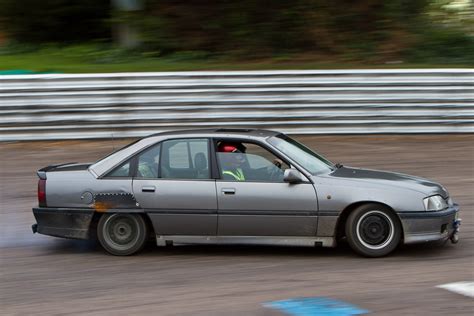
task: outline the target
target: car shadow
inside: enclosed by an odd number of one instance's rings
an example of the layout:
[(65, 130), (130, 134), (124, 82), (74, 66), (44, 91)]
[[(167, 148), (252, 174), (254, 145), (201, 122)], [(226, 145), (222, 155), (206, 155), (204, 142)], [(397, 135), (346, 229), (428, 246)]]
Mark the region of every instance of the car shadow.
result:
[[(334, 257), (349, 258), (362, 258), (353, 252), (345, 241), (341, 243), (335, 248), (283, 246), (249, 245), (178, 245), (162, 247), (158, 247), (154, 242), (149, 242), (140, 253), (134, 256), (158, 257), (181, 256), (191, 256), (208, 257), (212, 256), (235, 257), (290, 257), (309, 258), (313, 257), (328, 258)], [(401, 246), (385, 258), (392, 258), (397, 257), (417, 260), (431, 258), (448, 257), (452, 256), (456, 248), (452, 244), (441, 245), (438, 243), (428, 243), (424, 244), (407, 245)], [(49, 254), (82, 254), (86, 253), (93, 254), (107, 254), (95, 240), (80, 240), (58, 239), (52, 242), (42, 246)]]
[[(353, 255), (349, 247), (343, 245), (336, 248), (310, 247), (277, 246), (257, 245), (225, 245), (211, 244), (207, 245), (189, 244), (181, 244), (170, 246), (157, 246), (155, 242), (150, 241), (146, 245), (136, 256), (154, 256), (158, 257), (175, 256), (226, 256), (230, 257), (259, 256), (295, 256), (299, 257), (324, 256), (347, 256), (349, 257)], [(82, 254), (86, 253), (95, 254), (107, 254), (96, 240), (55, 239), (43, 244), (37, 248), (52, 254)]]
[(284, 256), (303, 257), (324, 256), (344, 256), (348, 253), (339, 248), (301, 247), (279, 246), (253, 245), (175, 245), (177, 246), (165, 247), (147, 247), (142, 253), (147, 255), (160, 256), (175, 256), (179, 255), (192, 256), (216, 256), (239, 257), (252, 257), (273, 256), (277, 257)]
[(64, 239), (58, 239), (56, 238), (49, 243), (43, 244), (41, 247), (51, 254), (73, 254), (96, 253), (100, 253), (104, 251), (99, 244), (94, 240), (86, 240)]

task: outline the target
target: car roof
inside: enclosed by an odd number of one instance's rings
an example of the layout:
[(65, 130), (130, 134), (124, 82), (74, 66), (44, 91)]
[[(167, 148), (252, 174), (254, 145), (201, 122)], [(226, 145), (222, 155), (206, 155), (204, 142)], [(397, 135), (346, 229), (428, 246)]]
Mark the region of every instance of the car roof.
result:
[(239, 137), (241, 136), (246, 137), (252, 137), (265, 138), (273, 136), (280, 134), (280, 132), (270, 130), (258, 129), (231, 128), (230, 128), (218, 128), (214, 129), (199, 129), (179, 130), (162, 132), (154, 134), (147, 136), (148, 137), (180, 136), (190, 136), (197, 137), (195, 136), (210, 137), (234, 136)]

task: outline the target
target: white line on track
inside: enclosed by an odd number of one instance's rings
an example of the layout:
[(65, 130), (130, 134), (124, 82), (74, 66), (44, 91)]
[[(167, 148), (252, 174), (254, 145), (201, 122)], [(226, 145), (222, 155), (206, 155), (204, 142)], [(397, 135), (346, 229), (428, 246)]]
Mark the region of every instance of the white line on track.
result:
[(438, 288), (446, 289), (446, 290), (467, 296), (473, 298), (474, 298), (474, 282), (471, 282), (466, 281), (462, 282), (458, 282), (435, 286)]

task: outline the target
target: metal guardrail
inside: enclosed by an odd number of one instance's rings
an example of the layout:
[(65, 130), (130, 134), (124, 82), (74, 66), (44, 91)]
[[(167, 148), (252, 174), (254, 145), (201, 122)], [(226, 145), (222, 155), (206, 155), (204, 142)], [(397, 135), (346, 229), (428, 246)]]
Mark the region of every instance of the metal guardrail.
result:
[(172, 129), (218, 127), (249, 127), (274, 129), (289, 133), (306, 134), (364, 134), (387, 133), (474, 133), (474, 69), (400, 69), (396, 70), (330, 70), (280, 71), (225, 71), (89, 74), (0, 75), (0, 141), (22, 140), (97, 138), (124, 137), (135, 137)]

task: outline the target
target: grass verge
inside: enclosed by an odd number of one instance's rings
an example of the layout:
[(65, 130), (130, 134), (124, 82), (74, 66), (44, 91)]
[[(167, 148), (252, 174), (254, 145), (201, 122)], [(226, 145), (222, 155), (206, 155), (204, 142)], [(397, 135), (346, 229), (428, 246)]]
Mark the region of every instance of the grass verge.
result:
[(222, 70), (261, 70), (284, 69), (353, 69), (378, 68), (382, 69), (401, 68), (461, 68), (472, 67), (472, 65), (454, 64), (425, 64), (385, 63), (375, 64), (345, 63), (330, 61), (318, 61), (303, 59), (272, 59), (241, 61), (220, 58), (212, 59), (208, 58), (200, 60), (183, 60), (172, 58), (152, 58), (146, 57), (127, 60), (108, 62), (96, 62), (76, 56), (65, 56), (57, 54), (40, 53), (28, 53), (5, 55), (0, 55), (0, 72), (13, 73), (19, 70), (35, 72), (74, 73), (97, 73), (130, 72), (173, 71)]

